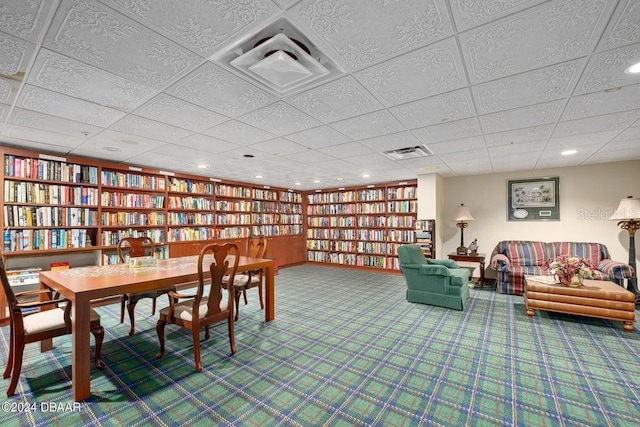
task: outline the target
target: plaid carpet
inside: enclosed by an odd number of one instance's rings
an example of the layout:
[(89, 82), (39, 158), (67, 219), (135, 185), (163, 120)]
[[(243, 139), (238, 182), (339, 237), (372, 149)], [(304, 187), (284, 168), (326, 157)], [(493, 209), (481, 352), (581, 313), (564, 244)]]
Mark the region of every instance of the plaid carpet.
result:
[[(16, 396), (1, 403), (30, 403), (32, 408), (15, 413), (4, 404), (0, 416), (1, 425), (76, 425), (133, 426), (144, 425), (343, 426), (360, 425), (411, 426), (423, 425), (470, 426), (636, 426), (640, 424), (640, 332), (625, 333), (620, 322), (540, 312), (532, 320), (526, 316), (522, 297), (498, 294), (488, 290), (472, 290), (468, 306), (464, 312), (405, 302), (405, 280), (400, 276), (307, 265), (281, 270), (276, 282), (276, 320), (265, 325), (255, 290), (250, 292), (248, 305), (241, 304), (240, 321), (236, 323), (237, 354), (230, 357), (225, 325), (213, 327), (211, 339), (203, 343), (203, 372), (195, 373), (190, 332), (167, 325), (167, 350), (162, 361), (154, 358), (158, 349), (155, 322), (146, 299), (137, 305), (137, 332), (132, 338), (127, 335), (128, 323), (119, 324), (119, 306), (99, 307), (106, 333), (102, 356), (107, 366), (103, 371), (92, 369), (92, 398), (75, 408), (54, 406), (70, 404), (70, 337), (56, 338), (53, 351), (41, 354), (37, 344), (28, 345)], [(0, 361), (6, 361), (8, 334), (6, 326), (0, 334)], [(2, 395), (9, 382), (2, 382)]]

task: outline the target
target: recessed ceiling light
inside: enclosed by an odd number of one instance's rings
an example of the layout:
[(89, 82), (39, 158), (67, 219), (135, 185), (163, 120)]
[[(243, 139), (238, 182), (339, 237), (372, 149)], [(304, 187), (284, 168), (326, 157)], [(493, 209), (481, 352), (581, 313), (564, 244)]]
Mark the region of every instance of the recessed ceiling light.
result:
[(320, 180), (317, 179), (312, 182), (316, 183), (320, 183)]
[(199, 164), (195, 167), (202, 169), (207, 169), (208, 167), (207, 165), (203, 164)]
[(114, 147), (103, 147), (104, 150), (112, 152), (117, 152), (122, 151), (118, 148)]
[(340, 177), (336, 178), (337, 181), (343, 181), (344, 178)]
[(630, 74), (635, 74), (640, 73), (640, 62), (636, 63), (637, 64), (632, 65), (625, 70), (625, 73)]
[(256, 178), (260, 179), (264, 177), (261, 175), (255, 175), (255, 179)]
[(363, 176), (361, 177), (365, 178), (369, 178), (371, 176), (367, 173), (365, 173), (361, 175)]
[(573, 149), (569, 149), (561, 152), (561, 155), (572, 155), (577, 153), (577, 150)]
[(295, 182), (294, 185), (299, 186), (302, 184), (299, 182)]

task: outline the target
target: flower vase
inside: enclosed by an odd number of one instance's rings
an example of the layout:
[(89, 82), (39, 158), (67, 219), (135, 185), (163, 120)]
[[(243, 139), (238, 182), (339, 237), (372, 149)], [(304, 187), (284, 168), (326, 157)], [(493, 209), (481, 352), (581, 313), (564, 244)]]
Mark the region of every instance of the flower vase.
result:
[(560, 273), (556, 273), (558, 280), (563, 286), (574, 287), (581, 287), (583, 284), (583, 277), (579, 274), (572, 274), (574, 275)]

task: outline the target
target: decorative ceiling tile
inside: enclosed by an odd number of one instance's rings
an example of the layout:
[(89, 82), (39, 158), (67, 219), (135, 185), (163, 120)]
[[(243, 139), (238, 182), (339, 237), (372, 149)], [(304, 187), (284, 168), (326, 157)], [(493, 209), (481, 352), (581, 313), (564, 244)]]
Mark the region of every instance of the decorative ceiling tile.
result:
[(472, 90), (479, 113), (484, 114), (526, 106), (569, 97), (579, 77), (585, 62), (584, 58), (576, 61), (568, 62), (505, 78), (473, 86)]
[(49, 0), (3, 0), (0, 6), (0, 27), (2, 31), (32, 43), (36, 43), (43, 31), (43, 27), (51, 9), (57, 3)]
[(360, 69), (375, 62), (419, 46), (426, 45), (453, 35), (452, 27), (444, 0), (426, 0), (384, 1), (376, 7), (371, 7), (371, 0), (354, 0), (347, 2), (336, 0), (303, 0), (290, 9), (291, 14), (321, 37), (352, 70)]
[(485, 148), (485, 143), (481, 136), (473, 137), (438, 143), (433, 143), (426, 146), (436, 155), (439, 155), (460, 152), (461, 151), (473, 150)]
[(434, 143), (457, 139), (465, 138), (482, 134), (478, 120), (475, 116), (471, 118), (420, 128), (411, 130), (412, 132), (422, 143)]
[(386, 110), (379, 111), (330, 124), (331, 127), (354, 140), (370, 138), (397, 132), (404, 130), (402, 125)]
[(228, 118), (216, 113), (174, 97), (164, 94), (160, 94), (154, 98), (135, 110), (134, 114), (154, 120), (197, 132), (202, 131), (228, 120)]
[(105, 106), (126, 111), (131, 111), (158, 91), (131, 81), (48, 50), (42, 49), (39, 54), (29, 75), (27, 82), (33, 85)]
[(456, 25), (457, 29), (461, 32), (468, 29), (491, 21), (522, 10), (539, 3), (539, 0), (502, 0), (498, 1), (492, 0), (451, 0), (450, 4)]
[(640, 159), (640, 149), (637, 148), (633, 149), (610, 151), (600, 151), (591, 156), (582, 163), (584, 164), (596, 164), (610, 162), (627, 161), (632, 160), (636, 160)]
[(73, 148), (84, 142), (86, 138), (80, 137), (75, 137), (63, 134), (54, 133), (47, 130), (33, 128), (13, 125), (6, 125), (3, 130), (3, 136), (38, 142), (46, 143), (55, 145), (59, 147)]
[(349, 157), (346, 161), (355, 165), (362, 166), (375, 166), (379, 170), (383, 170), (387, 167), (392, 168), (394, 167), (394, 161), (377, 152), (373, 152), (369, 150), (369, 154), (362, 154), (357, 156)]
[(493, 171), (495, 173), (499, 173), (515, 171), (519, 171), (534, 170), (537, 160), (535, 159), (529, 159), (518, 162), (506, 161), (502, 161), (498, 160), (494, 162)]
[(125, 116), (125, 112), (92, 103), (29, 85), (25, 85), (15, 105), (26, 109), (33, 110), (43, 113), (76, 121), (83, 122), (96, 126), (103, 127), (107, 127), (116, 121)]
[(213, 137), (232, 142), (243, 146), (252, 144), (273, 138), (275, 136), (267, 132), (256, 128), (235, 120), (231, 120), (215, 126), (202, 132)]
[(176, 140), (184, 138), (193, 132), (163, 123), (134, 115), (129, 115), (113, 124), (109, 129), (166, 142), (172, 142)]
[(321, 125), (321, 123), (282, 101), (276, 103), (253, 112), (239, 118), (240, 121), (271, 133), (277, 136), (281, 136), (301, 131), (310, 128)]
[(617, 142), (622, 141), (636, 140), (640, 142), (640, 127), (636, 126), (627, 129), (622, 132), (618, 135), (617, 135), (613, 141)]
[(70, 154), (81, 156), (95, 157), (99, 153), (104, 152), (103, 156), (107, 157), (112, 160), (125, 160), (136, 155), (142, 154), (152, 149), (165, 145), (165, 143), (155, 140), (107, 129), (76, 147)]
[(619, 91), (605, 92), (604, 91), (572, 97), (569, 101), (561, 120), (568, 120), (596, 116), (640, 108), (640, 84), (622, 87)]
[(207, 153), (221, 153), (239, 148), (239, 145), (209, 136), (200, 134), (193, 134), (182, 139), (174, 141), (173, 144), (180, 146), (180, 150), (185, 147), (187, 147)]
[(604, 33), (598, 46), (598, 51), (602, 51), (627, 45), (640, 42), (640, 3), (636, 0), (620, 0), (617, 8)]
[(637, 138), (631, 139), (621, 139), (615, 138), (602, 149), (606, 151), (612, 150), (610, 151), (628, 150), (635, 149), (639, 155), (640, 153), (640, 136), (635, 137)]
[(175, 7), (174, 0), (100, 0), (101, 2), (113, 7), (132, 18), (177, 41), (188, 48), (204, 57), (210, 57), (223, 42), (238, 32), (277, 12), (278, 8), (269, 0), (246, 0), (242, 1), (230, 0), (192, 0), (181, 2), (180, 7)]
[(177, 44), (94, 0), (74, 0), (61, 3), (45, 39), (44, 46), (57, 52), (108, 71), (125, 78), (156, 88), (162, 88), (178, 76), (183, 74), (200, 62), (201, 58)]
[(0, 104), (0, 120), (4, 121), (8, 116), (9, 114), (10, 107), (11, 106), (7, 105)]
[(15, 108), (8, 119), (8, 123), (14, 124), (20, 126), (34, 128), (77, 137), (84, 138), (91, 137), (103, 130), (103, 128), (50, 115), (44, 114), (34, 111)]
[(546, 144), (546, 141), (533, 141), (531, 142), (526, 142), (508, 145), (504, 146), (500, 146), (488, 147), (489, 154), (493, 156), (494, 155), (524, 154), (533, 153), (538, 153), (543, 150)]
[(558, 150), (572, 148), (577, 149), (590, 145), (601, 146), (612, 140), (620, 132), (616, 131), (606, 131), (604, 132), (599, 132), (588, 134), (577, 135), (555, 138), (551, 138), (548, 142), (547, 148), (558, 148)]
[(574, 93), (574, 95), (582, 94), (604, 90), (635, 84), (639, 82), (638, 76), (625, 73), (626, 68), (634, 64), (640, 62), (640, 43), (634, 45), (602, 53), (596, 54), (592, 56)]
[(560, 137), (592, 133), (613, 130), (621, 130), (630, 126), (634, 121), (640, 117), (640, 111), (626, 111), (619, 113), (611, 114), (595, 117), (559, 122), (557, 125), (553, 135), (554, 137)]
[(521, 163), (528, 164), (531, 169), (536, 165), (539, 155), (540, 149), (535, 153), (525, 153), (528, 155), (524, 156), (522, 152), (513, 152), (506, 154), (499, 152), (490, 152), (491, 161), (494, 167), (512, 163)]
[(532, 127), (501, 132), (489, 134), (485, 134), (484, 137), (487, 147), (502, 146), (537, 141), (547, 141), (553, 129), (553, 125), (541, 125)]
[(251, 148), (254, 148), (270, 154), (274, 156), (282, 156), (292, 154), (309, 150), (309, 148), (283, 138), (277, 138), (267, 141), (261, 142), (251, 145)]
[(350, 141), (350, 138), (342, 134), (329, 126), (321, 126), (292, 134), (286, 136), (286, 139), (296, 142), (310, 148), (319, 148), (344, 143)]
[(560, 100), (506, 111), (479, 116), (481, 126), (486, 133), (493, 133), (551, 123), (557, 121), (565, 104), (565, 100)]
[(439, 124), (446, 121), (453, 121), (466, 118), (475, 115), (475, 111), (469, 89), (463, 89), (456, 91), (420, 100), (390, 108), (391, 113), (410, 129), (420, 128), (425, 126)]
[(461, 151), (459, 152), (443, 154), (438, 156), (442, 161), (451, 166), (456, 164), (456, 162), (466, 162), (467, 166), (474, 164), (478, 165), (488, 165), (490, 166), (488, 153), (486, 149), (474, 149), (476, 150)]
[(463, 54), (467, 60), (468, 70), (472, 84), (482, 82), (565, 61), (588, 55), (594, 48), (612, 10), (615, 3), (607, 0), (585, 0), (565, 1), (555, 0), (461, 34), (460, 38)]
[(363, 144), (359, 142), (349, 142), (319, 149), (318, 151), (349, 161), (349, 158), (362, 156), (366, 155), (375, 154), (372, 150), (368, 148)]
[(421, 145), (420, 141), (409, 131), (402, 131), (404, 132), (395, 133), (362, 140), (359, 142), (363, 145), (376, 152), (382, 153), (382, 152), (390, 150), (411, 147)]
[(287, 102), (304, 111), (313, 117), (325, 123), (329, 123), (345, 119), (356, 115), (360, 115), (381, 109), (382, 105), (372, 96), (352, 77), (346, 77), (326, 84), (318, 88), (287, 98)]
[(211, 63), (207, 62), (167, 90), (166, 92), (186, 101), (196, 104), (223, 115), (234, 118), (265, 106), (274, 102), (276, 98), (264, 91), (251, 85), (233, 74)]
[(450, 38), (443, 41), (393, 59), (356, 74), (356, 78), (381, 100), (387, 106), (392, 106), (454, 90), (466, 86), (466, 77), (455, 39)]
[[(9, 103), (13, 103), (24, 78), (27, 67), (33, 56), (35, 51), (35, 46), (28, 42), (12, 36), (0, 33), (0, 102)], [(2, 6), (0, 6), (0, 22), (2, 22)]]
[(301, 152), (292, 154), (292, 155), (282, 156), (296, 163), (312, 164), (319, 167), (319, 164), (326, 162), (330, 162), (336, 160), (335, 157), (325, 154), (315, 150), (309, 150)]

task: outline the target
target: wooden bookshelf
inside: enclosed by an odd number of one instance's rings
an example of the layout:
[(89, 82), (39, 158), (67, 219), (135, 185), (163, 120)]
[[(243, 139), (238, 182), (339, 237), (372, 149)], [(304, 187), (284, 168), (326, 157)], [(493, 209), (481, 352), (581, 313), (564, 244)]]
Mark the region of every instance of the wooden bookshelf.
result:
[(402, 244), (415, 242), (415, 226), (417, 206), (416, 191), (417, 185), (415, 181), (406, 182), (379, 184), (362, 187), (342, 188), (331, 190), (323, 190), (306, 194), (307, 204), (307, 261), (359, 267), (368, 267), (391, 270), (399, 270), (397, 258), (397, 247)]

